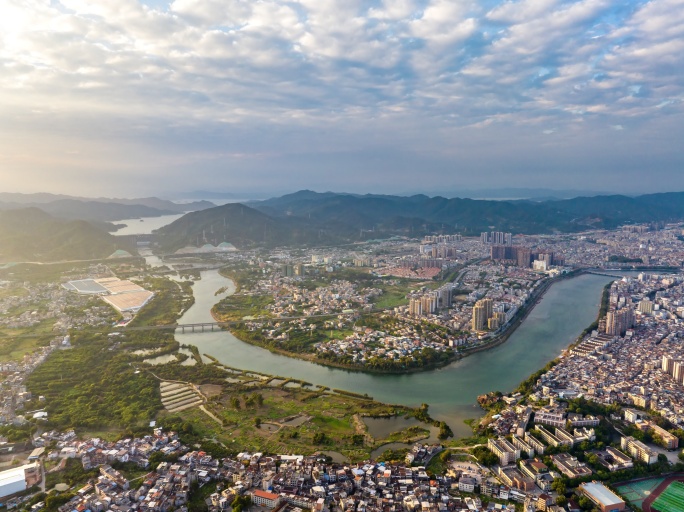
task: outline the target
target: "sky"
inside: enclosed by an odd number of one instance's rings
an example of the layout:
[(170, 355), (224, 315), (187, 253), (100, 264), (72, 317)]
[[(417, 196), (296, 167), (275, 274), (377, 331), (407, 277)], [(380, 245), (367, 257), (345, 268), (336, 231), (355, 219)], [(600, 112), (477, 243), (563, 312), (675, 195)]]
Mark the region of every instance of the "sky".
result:
[(48, 192), (103, 196), (176, 195), (195, 190), (275, 194), (304, 189), (388, 193), (511, 187), (596, 190), (630, 194), (684, 189), (684, 0), (621, 1), (502, 0), (284, 0), (0, 0), (0, 189), (7, 192)]

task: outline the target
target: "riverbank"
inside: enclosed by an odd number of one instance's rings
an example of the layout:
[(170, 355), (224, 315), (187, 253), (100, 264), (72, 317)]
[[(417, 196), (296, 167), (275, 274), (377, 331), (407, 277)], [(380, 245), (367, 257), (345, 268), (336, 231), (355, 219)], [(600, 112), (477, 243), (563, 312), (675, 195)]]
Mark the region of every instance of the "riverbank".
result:
[[(577, 338), (578, 334), (596, 318), (600, 292), (609, 279), (602, 276), (586, 274), (570, 279), (559, 280), (545, 292), (544, 296), (505, 343), (485, 351), (473, 353), (442, 368), (408, 374), (375, 374), (325, 366), (270, 352), (250, 343), (241, 342), (228, 330), (200, 333), (174, 333), (180, 343), (196, 345), (202, 354), (210, 354), (225, 365), (268, 374), (276, 374), (372, 396), (378, 401), (417, 407), (422, 403), (429, 403), (432, 418), (445, 421), (451, 426), (457, 438), (472, 436), (472, 429), (462, 422), (469, 418), (479, 418), (484, 413), (476, 403), (477, 396), (496, 388), (505, 393), (513, 390), (528, 376), (546, 364)], [(197, 302), (180, 318), (179, 323), (211, 322), (210, 308), (218, 301), (215, 292), (220, 288), (232, 284), (216, 270), (202, 272), (202, 279), (192, 287)]]
[[(240, 331), (235, 329), (226, 329), (240, 341), (267, 350), (272, 353), (327, 367), (342, 369), (348, 371), (375, 374), (400, 375), (430, 371), (446, 367), (473, 354), (494, 348), (506, 342), (510, 337), (520, 326), (554, 283), (579, 276), (584, 274), (584, 270), (578, 270), (567, 274), (544, 281), (532, 294), (528, 301), (520, 309), (507, 325), (503, 331), (486, 342), (476, 346), (455, 351), (448, 357), (441, 360), (427, 363), (417, 367), (379, 369), (361, 365), (347, 364), (319, 357), (314, 353), (298, 353), (278, 348), (256, 339), (250, 339), (244, 335), (240, 336)], [(239, 285), (227, 273), (221, 273), (221, 275), (232, 282), (236, 293), (239, 289)], [(222, 322), (212, 307), (210, 313), (215, 322)], [(381, 314), (381, 311), (374, 314)]]

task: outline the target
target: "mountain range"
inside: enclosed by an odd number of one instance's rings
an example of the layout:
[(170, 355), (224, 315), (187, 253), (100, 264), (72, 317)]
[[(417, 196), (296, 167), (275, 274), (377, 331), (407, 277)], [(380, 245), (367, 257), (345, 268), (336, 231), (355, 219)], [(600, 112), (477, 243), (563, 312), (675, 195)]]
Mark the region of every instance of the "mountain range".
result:
[(330, 192), (322, 193), (304, 190), (291, 194), (246, 204), (231, 203), (216, 207), (205, 201), (183, 205), (155, 198), (124, 200), (87, 200), (44, 194), (18, 197), (14, 194), (0, 194), (2, 205), (23, 206), (18, 209), (0, 209), (0, 261), (47, 261), (105, 257), (125, 245), (122, 239), (109, 235), (103, 221), (176, 212), (181, 208), (194, 207), (199, 209), (156, 231), (160, 251), (170, 253), (184, 247), (230, 242), (239, 248), (341, 244), (395, 236), (417, 237), (430, 233), (457, 233), (473, 235), (492, 230), (523, 234), (570, 233), (595, 229), (608, 229), (631, 223), (660, 223), (684, 220), (684, 191), (631, 197), (619, 195), (584, 197), (562, 200), (477, 200), (462, 198), (429, 197), (425, 195), (403, 196), (369, 194), (363, 195)]
[(684, 221), (684, 191), (631, 197), (619, 195), (584, 197), (562, 200), (532, 201), (527, 200), (501, 201), (435, 197), (416, 195), (408, 197), (387, 195), (363, 195), (328, 192), (321, 193), (306, 190), (267, 200), (251, 202), (247, 205), (229, 204), (185, 215), (157, 232), (163, 250), (172, 251), (184, 246), (230, 242), (239, 247), (290, 245), (317, 245), (353, 242), (396, 235), (415, 236), (436, 232), (475, 235), (482, 231), (496, 230), (523, 234), (568, 233), (597, 229), (611, 229), (621, 224)]
[(0, 210), (7, 210), (25, 207), (36, 207), (56, 217), (67, 219), (79, 219), (97, 222), (107, 222), (140, 217), (155, 217), (163, 215), (183, 213), (214, 207), (216, 205), (208, 201), (196, 201), (182, 204), (154, 197), (132, 199), (110, 198), (90, 198), (42, 193), (32, 194), (0, 193)]

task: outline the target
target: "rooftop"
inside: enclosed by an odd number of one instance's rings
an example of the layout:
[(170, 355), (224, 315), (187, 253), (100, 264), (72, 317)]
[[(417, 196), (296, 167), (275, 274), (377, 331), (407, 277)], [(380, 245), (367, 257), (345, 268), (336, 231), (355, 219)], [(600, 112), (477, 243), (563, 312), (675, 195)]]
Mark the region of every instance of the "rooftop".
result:
[(599, 482), (582, 483), (580, 487), (593, 497), (603, 506), (617, 505), (625, 502), (621, 499), (609, 489)]

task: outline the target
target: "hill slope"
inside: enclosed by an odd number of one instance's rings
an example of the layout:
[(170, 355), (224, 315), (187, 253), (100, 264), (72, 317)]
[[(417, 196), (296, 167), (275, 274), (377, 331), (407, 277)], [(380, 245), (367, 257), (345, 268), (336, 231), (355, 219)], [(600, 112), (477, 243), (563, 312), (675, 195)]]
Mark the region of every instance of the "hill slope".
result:
[(235, 202), (206, 210), (190, 213), (156, 231), (158, 242), (164, 252), (173, 252), (188, 245), (199, 246), (206, 244), (218, 245), (223, 242), (228, 242), (242, 248), (259, 245), (271, 246), (304, 243), (311, 231), (305, 226), (287, 219), (276, 219), (247, 206)]
[(57, 219), (37, 208), (24, 208), (14, 210), (0, 211), (0, 262), (37, 261), (43, 262), (105, 258), (118, 249), (133, 250), (125, 243), (85, 221), (78, 220), (68, 221)]

